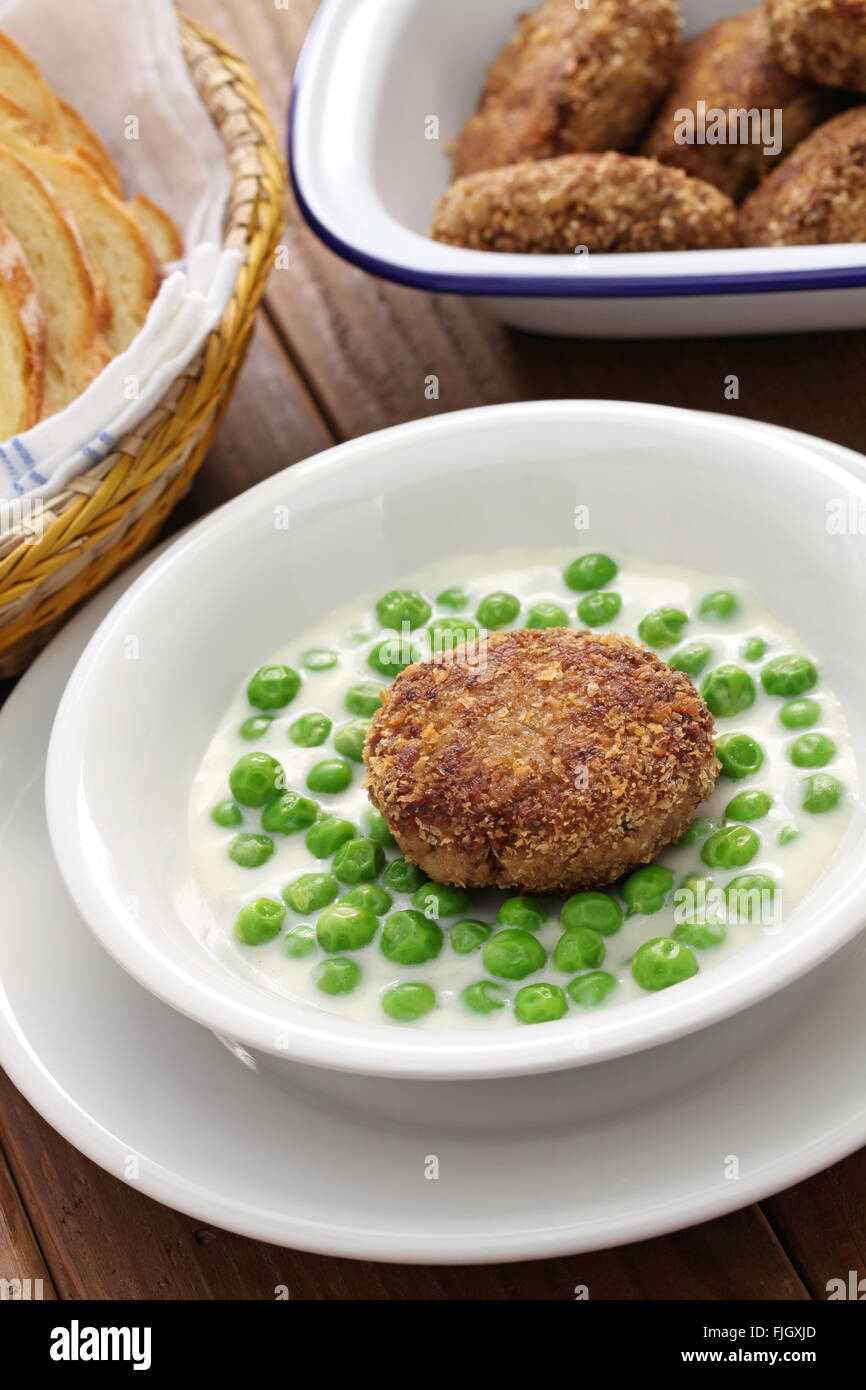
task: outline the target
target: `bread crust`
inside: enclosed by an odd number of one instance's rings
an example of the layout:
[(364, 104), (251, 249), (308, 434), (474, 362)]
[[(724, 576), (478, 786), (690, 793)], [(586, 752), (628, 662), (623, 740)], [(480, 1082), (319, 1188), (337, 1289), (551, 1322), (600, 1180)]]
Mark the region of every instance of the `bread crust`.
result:
[(714, 749), (712, 716), (689, 679), (625, 636), (561, 629), (490, 633), (485, 652), (472, 643), (456, 649), (450, 660), (418, 662), (397, 676), (372, 721), (365, 748), (370, 799), (385, 818), (404, 854), (438, 882), (564, 893), (610, 883), (682, 836), (697, 805), (711, 794), (719, 768)]
[(550, 253), (573, 254), (583, 246), (590, 252), (610, 253), (714, 248), (736, 246), (736, 208), (717, 188), (655, 161), (611, 152), (603, 154), (577, 154), (477, 173), (457, 181), (438, 201), (430, 234), (445, 244), (479, 250), (537, 254)]
[(840, 114), (817, 129), (750, 195), (740, 209), (739, 224), (742, 244), (748, 246), (808, 245), (866, 241), (866, 107), (856, 107)]
[(586, 8), (578, 8), (572, 0), (546, 0), (539, 9), (521, 19), (514, 34), (492, 66), (475, 114), (466, 123), (455, 146), (454, 177), (530, 159), (541, 159), (572, 152), (632, 149), (660, 97), (673, 79), (681, 47), (681, 20), (675, 0), (592, 0)]
[(0, 392), (0, 440), (5, 441), (15, 434), (31, 428), (39, 420), (42, 408), (45, 365), (45, 321), (37, 286), (19, 243), (6, 226), (0, 221), (0, 370), (3, 388)]
[(866, 91), (866, 0), (763, 0), (772, 49), (777, 63), (790, 73), (828, 86), (856, 91)]

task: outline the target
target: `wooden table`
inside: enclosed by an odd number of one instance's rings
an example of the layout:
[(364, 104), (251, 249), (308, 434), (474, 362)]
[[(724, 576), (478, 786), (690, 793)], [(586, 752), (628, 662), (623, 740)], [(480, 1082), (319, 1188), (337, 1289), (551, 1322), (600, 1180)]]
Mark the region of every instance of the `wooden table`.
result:
[[(866, 345), (863, 334), (660, 342), (572, 342), (537, 338), (501, 329), (455, 298), (427, 297), (374, 280), (337, 259), (311, 235), (290, 200), (287, 226), (288, 268), (274, 271), (246, 370), (212, 453), (171, 525), (179, 528), (263, 478), (337, 441), (432, 413), (503, 401), (566, 397), (638, 400), (749, 416), (815, 433), (860, 450), (866, 443), (863, 403)], [(526, 1264), (460, 1268), (397, 1267), (299, 1254), (201, 1227), (108, 1176), (53, 1132), (3, 1077), (0, 1124), (0, 1276), (43, 1278), (46, 1296), (64, 1299), (271, 1299), (275, 1284), (288, 1284), (293, 1298), (336, 1299), (572, 1298), (575, 1284), (588, 1284), (593, 1299), (823, 1299), (828, 1279), (866, 1268), (866, 1149), (772, 1200), (696, 1228), (612, 1251)], [(185, 0), (185, 8), (244, 53), (257, 73), (278, 130), (285, 125), (290, 75), (317, 0), (291, 0), (288, 9), (248, 0)], [(440, 379), (440, 400), (425, 399), (425, 378), (434, 372)], [(725, 400), (725, 378), (739, 376), (740, 400)]]

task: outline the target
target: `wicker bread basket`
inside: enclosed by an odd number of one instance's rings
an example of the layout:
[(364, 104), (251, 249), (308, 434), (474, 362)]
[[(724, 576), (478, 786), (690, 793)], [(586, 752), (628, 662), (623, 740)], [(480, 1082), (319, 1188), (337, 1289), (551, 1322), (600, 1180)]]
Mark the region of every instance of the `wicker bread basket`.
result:
[(118, 449), (45, 504), (37, 529), (23, 516), (0, 522), (0, 679), (20, 673), (70, 612), (148, 543), (190, 484), (211, 443), (242, 364), (283, 223), (285, 173), (279, 147), (251, 73), (245, 63), (215, 37), (185, 17), (179, 16), (181, 44), (196, 86), (224, 141), (232, 179), (223, 243), (240, 251), (243, 259), (235, 292), (217, 329), (148, 417), (118, 443)]

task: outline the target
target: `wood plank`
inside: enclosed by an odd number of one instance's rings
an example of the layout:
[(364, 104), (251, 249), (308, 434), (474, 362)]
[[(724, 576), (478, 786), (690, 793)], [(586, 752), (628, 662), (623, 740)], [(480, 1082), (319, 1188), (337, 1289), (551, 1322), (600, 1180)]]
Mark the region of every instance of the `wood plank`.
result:
[(58, 1297), (9, 1167), (0, 1149), (0, 1280), (5, 1288), (10, 1285), (9, 1297), (52, 1300)]
[(366, 1300), (371, 1299), (574, 1299), (576, 1287), (586, 1285), (591, 1299), (802, 1299), (809, 1297), (767, 1224), (755, 1207), (681, 1233), (614, 1250), (554, 1260), (508, 1265), (429, 1268), (327, 1258), (274, 1247), (206, 1227), (153, 1201), (101, 1170), (51, 1130), (4, 1077), (0, 1082), (0, 1132), (62, 1298), (87, 1299), (272, 1299), (283, 1284), (292, 1299)]
[[(847, 1283), (852, 1270), (857, 1281), (866, 1280), (866, 1148), (815, 1177), (768, 1200), (764, 1205), (768, 1216), (813, 1297), (827, 1299), (831, 1280), (842, 1279)], [(861, 1293), (866, 1298), (865, 1281)]]

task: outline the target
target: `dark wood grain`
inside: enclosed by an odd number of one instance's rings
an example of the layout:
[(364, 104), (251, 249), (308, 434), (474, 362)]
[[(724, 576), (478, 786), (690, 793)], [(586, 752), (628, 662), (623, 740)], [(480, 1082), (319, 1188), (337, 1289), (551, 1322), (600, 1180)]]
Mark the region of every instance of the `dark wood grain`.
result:
[[(292, 462), (341, 439), (435, 412), (511, 400), (563, 397), (634, 399), (723, 412), (781, 423), (863, 448), (862, 383), (866, 366), (866, 335), (661, 342), (568, 342), (507, 331), (459, 299), (424, 296), (372, 279), (339, 260), (308, 232), (291, 197), (287, 205), (288, 268), (273, 274), (246, 370), (209, 458), (169, 527), (174, 530)], [(827, 1280), (866, 1267), (866, 1152), (762, 1205), (667, 1237), (585, 1256), (515, 1265), (430, 1269), (330, 1259), (272, 1247), (207, 1228), (154, 1202), (97, 1168), (50, 1129), (5, 1078), (0, 1083), (0, 1137), (9, 1167), (0, 1166), (0, 1255), (12, 1269), (43, 1271), (60, 1298), (270, 1299), (281, 1284), (297, 1299), (572, 1299), (576, 1285), (587, 1285), (592, 1299), (825, 1298)], [(246, 0), (187, 0), (184, 7), (244, 53), (256, 71), (276, 124), (284, 125), (291, 73), (316, 0), (292, 0), (288, 10)], [(441, 382), (438, 402), (425, 400), (424, 379), (434, 372)], [(740, 400), (725, 401), (725, 379), (739, 377)]]
[[(9, 1166), (0, 1153), (0, 1280), (4, 1281), (3, 1288), (9, 1288), (9, 1298), (56, 1299), (56, 1291), (20, 1194), (17, 1189)], [(9, 1085), (5, 1077), (0, 1076), (3, 1085)]]

